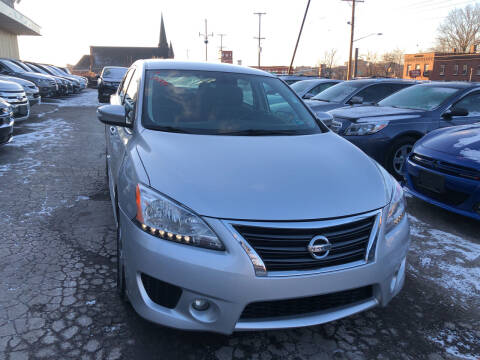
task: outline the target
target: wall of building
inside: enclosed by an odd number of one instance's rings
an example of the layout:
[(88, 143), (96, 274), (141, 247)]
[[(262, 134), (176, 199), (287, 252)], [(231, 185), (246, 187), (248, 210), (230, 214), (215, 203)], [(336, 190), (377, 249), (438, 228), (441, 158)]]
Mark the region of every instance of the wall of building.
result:
[[(431, 75), (434, 68), (435, 57), (435, 53), (431, 53), (409, 54), (405, 54), (404, 61), (403, 78), (408, 79), (425, 80), (429, 80)], [(412, 70), (420, 70), (420, 76), (414, 77), (410, 75)]]
[(12, 34), (1, 29), (0, 30), (0, 57), (12, 58), (17, 59), (19, 58), (19, 51), (17, 37), (15, 34)]

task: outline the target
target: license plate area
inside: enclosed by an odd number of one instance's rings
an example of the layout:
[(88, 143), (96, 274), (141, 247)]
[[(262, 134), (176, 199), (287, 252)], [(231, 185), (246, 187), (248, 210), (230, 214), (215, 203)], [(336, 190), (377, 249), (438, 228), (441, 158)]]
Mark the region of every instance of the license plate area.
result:
[(418, 185), (428, 190), (438, 193), (445, 193), (445, 180), (444, 176), (440, 175), (430, 172), (421, 170), (419, 174)]

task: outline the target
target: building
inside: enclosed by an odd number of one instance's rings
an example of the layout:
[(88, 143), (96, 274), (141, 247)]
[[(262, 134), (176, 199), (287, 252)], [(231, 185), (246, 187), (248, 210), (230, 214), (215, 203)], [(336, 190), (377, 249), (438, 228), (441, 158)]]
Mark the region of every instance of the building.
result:
[(90, 72), (98, 74), (106, 66), (119, 66), (128, 67), (137, 60), (142, 59), (149, 59), (153, 58), (166, 59), (174, 58), (174, 52), (172, 42), (168, 43), (165, 30), (163, 15), (161, 17), (159, 42), (157, 47), (127, 47), (105, 46), (90, 46), (90, 55), (84, 55), (77, 64), (73, 66), (72, 71), (78, 74), (84, 74)]
[(27, 35), (40, 36), (40, 26), (35, 23), (14, 8), (14, 0), (0, 0), (0, 57), (19, 59), (19, 50), (17, 37), (21, 35)]
[(480, 48), (477, 46), (472, 46), (469, 53), (455, 53), (457, 52), (445, 53), (433, 52), (413, 54), (406, 54), (404, 63), (403, 78), (409, 79), (443, 81), (480, 81)]

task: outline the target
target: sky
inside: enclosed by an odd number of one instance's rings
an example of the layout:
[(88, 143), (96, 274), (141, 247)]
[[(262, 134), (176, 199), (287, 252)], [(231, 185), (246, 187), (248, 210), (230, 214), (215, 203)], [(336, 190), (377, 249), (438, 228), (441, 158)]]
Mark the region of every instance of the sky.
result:
[[(257, 65), (258, 43), (254, 38), (258, 35), (258, 17), (253, 12), (267, 12), (262, 18), (262, 37), (266, 38), (262, 43), (261, 65), (289, 65), (308, 0), (134, 0), (22, 0), (15, 8), (41, 26), (42, 37), (19, 36), (20, 58), (26, 60), (64, 65), (77, 63), (81, 56), (89, 53), (89, 46), (157, 46), (159, 37), (160, 17), (163, 12), (168, 42), (172, 41), (176, 60), (205, 61), (205, 46), (199, 34), (204, 32), (204, 21), (208, 18), (208, 33), (215, 33), (209, 40), (208, 49), (209, 61), (217, 63), (220, 38), (217, 34), (224, 33), (224, 48), (233, 51), (234, 62), (241, 60), (243, 65)], [(365, 0), (356, 6), (355, 39), (371, 34), (382, 33), (354, 42), (361, 55), (369, 52), (381, 54), (397, 48), (409, 53), (425, 50), (434, 45), (437, 27), (450, 10), (475, 3), (475, 1), (459, 0)], [(322, 60), (326, 51), (337, 49), (336, 63), (343, 64), (348, 56), (350, 33), (351, 2), (339, 0), (312, 0), (296, 56), (294, 65), (314, 66)]]

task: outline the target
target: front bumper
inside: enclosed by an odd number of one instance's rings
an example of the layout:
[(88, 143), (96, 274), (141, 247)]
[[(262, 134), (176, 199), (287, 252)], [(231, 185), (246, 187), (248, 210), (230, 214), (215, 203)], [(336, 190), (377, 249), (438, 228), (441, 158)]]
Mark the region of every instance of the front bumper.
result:
[(41, 98), (42, 97), (53, 97), (57, 95), (58, 89), (56, 86), (46, 86), (48, 87), (39, 86), (39, 90)]
[(6, 144), (7, 143), (11, 141), (13, 133), (13, 129), (14, 121), (11, 117), (0, 117), (0, 145)]
[[(221, 252), (197, 248), (163, 240), (148, 234), (137, 227), (121, 210), (120, 213), (124, 243), (124, 259), (126, 267), (126, 278), (129, 298), (136, 311), (147, 320), (167, 326), (181, 329), (208, 331), (230, 334), (235, 331), (275, 329), (315, 325), (331, 321), (380, 305), (384, 306), (403, 288), (405, 261), (409, 243), (409, 226), (406, 216), (397, 227), (385, 236), (382, 229), (379, 230), (374, 260), (364, 265), (332, 271), (327, 268), (320, 272), (304, 274), (300, 273), (293, 276), (256, 276), (252, 263), (247, 254), (228, 228), (225, 221), (209, 218), (205, 219), (214, 230), (225, 245), (226, 251)], [(372, 285), (374, 296), (362, 302), (318, 312), (294, 316), (240, 320), (244, 307), (253, 302), (257, 302), (308, 297), (354, 289)], [(154, 278), (181, 288), (182, 293), (175, 308), (167, 308), (154, 303), (148, 296), (142, 281), (142, 273)], [(192, 306), (192, 302), (199, 298), (209, 301), (210, 305), (209, 309), (203, 312), (196, 311)], [(395, 286), (391, 289), (393, 279)]]
[(13, 116), (15, 120), (16, 121), (20, 121), (28, 119), (30, 114), (30, 105), (29, 101), (24, 101), (26, 102), (18, 103), (9, 103), (12, 107), (13, 111)]
[(41, 95), (40, 97), (39, 93), (27, 93), (27, 95), (30, 106), (33, 106), (41, 103)]
[[(452, 212), (478, 220), (480, 220), (480, 214), (474, 211), (475, 206), (479, 206), (480, 202), (480, 185), (478, 180), (468, 179), (450, 175), (427, 168), (413, 162), (409, 158), (406, 162), (405, 170), (405, 174), (408, 190), (413, 196), (431, 204)], [(421, 187), (416, 187), (415, 180), (419, 177), (420, 171), (434, 173), (443, 176), (445, 180), (445, 191), (453, 195), (457, 194), (457, 200), (448, 195), (443, 202), (440, 195), (423, 190)]]

